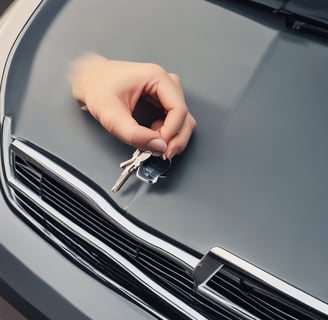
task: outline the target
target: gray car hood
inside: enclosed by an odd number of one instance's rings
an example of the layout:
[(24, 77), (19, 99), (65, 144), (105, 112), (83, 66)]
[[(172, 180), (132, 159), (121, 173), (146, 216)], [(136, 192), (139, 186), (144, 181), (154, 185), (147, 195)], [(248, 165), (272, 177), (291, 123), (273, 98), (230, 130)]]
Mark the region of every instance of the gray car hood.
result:
[[(6, 89), (6, 113), (13, 117), (13, 131), (15, 135), (29, 140), (67, 162), (87, 176), (107, 192), (125, 210), (138, 219), (174, 239), (203, 254), (216, 245), (222, 247), (265, 270), (323, 300), (328, 302), (328, 286), (326, 274), (328, 259), (327, 243), (328, 201), (328, 162), (327, 141), (328, 135), (327, 46), (316, 41), (298, 36), (250, 19), (214, 4), (203, 1), (188, 0), (173, 2), (148, 0), (134, 1), (75, 1), (50, 1), (40, 11), (21, 40), (13, 57)], [(110, 190), (120, 172), (119, 163), (128, 158), (133, 150), (108, 134), (88, 113), (81, 111), (71, 95), (68, 77), (70, 63), (84, 52), (94, 51), (114, 59), (155, 62), (180, 75), (189, 107), (198, 122), (198, 127), (186, 151), (174, 159), (168, 178), (153, 186), (146, 185), (132, 177), (119, 193), (113, 195)]]

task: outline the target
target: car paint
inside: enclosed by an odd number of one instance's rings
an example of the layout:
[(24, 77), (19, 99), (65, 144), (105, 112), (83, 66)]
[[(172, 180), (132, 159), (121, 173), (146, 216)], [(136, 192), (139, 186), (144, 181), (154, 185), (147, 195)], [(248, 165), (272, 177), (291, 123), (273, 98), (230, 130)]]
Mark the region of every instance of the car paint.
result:
[[(328, 153), (324, 147), (327, 134), (326, 88), (328, 51), (325, 43), (317, 38), (304, 37), (288, 31), (269, 17), (266, 22), (260, 11), (253, 11), (259, 19), (251, 19), (212, 3), (201, 1), (181, 1), (177, 3), (144, 0), (133, 5), (128, 0), (117, 3), (97, 2), (90, 8), (90, 1), (46, 2), (22, 38), (12, 58), (5, 96), (6, 113), (13, 116), (13, 133), (35, 143), (69, 163), (87, 176), (109, 193), (120, 172), (119, 163), (129, 157), (132, 150), (107, 134), (103, 128), (86, 113), (82, 112), (71, 96), (68, 75), (71, 62), (84, 51), (96, 51), (111, 58), (155, 62), (180, 75), (185, 91), (187, 103), (198, 122), (197, 130), (187, 150), (174, 160), (168, 178), (151, 187), (131, 178), (120, 193), (111, 196), (129, 214), (175, 240), (203, 254), (213, 247), (218, 245), (246, 260), (324, 301), (328, 301), (328, 284), (324, 281), (328, 256), (325, 246), (327, 239), (326, 227), (328, 202), (326, 183), (328, 175), (326, 166)], [(5, 246), (10, 248), (16, 242), (9, 235)], [(65, 292), (65, 286), (57, 292)]]

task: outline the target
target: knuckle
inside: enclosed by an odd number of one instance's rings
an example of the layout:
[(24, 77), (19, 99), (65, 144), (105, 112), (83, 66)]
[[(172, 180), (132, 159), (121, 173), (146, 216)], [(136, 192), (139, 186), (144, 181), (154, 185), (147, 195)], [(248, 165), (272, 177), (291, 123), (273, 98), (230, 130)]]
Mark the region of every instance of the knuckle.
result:
[(124, 133), (124, 137), (122, 137), (125, 143), (135, 147), (141, 147), (141, 142), (139, 137), (137, 128), (133, 126), (134, 127), (127, 127)]
[(134, 132), (134, 130), (130, 129), (125, 132), (125, 139), (128, 144), (134, 146), (138, 145), (138, 140)]
[(185, 150), (187, 146), (188, 142), (188, 141), (181, 139), (180, 139), (176, 141), (175, 140), (174, 149), (176, 152), (176, 154), (179, 154)]
[(148, 71), (152, 74), (161, 74), (166, 73), (165, 69), (161, 66), (159, 64), (153, 63), (148, 63), (147, 65)]
[(185, 148), (187, 144), (184, 140), (180, 139), (179, 141), (176, 141), (175, 148), (178, 152), (182, 152)]
[(196, 128), (197, 124), (197, 122), (195, 118), (190, 114), (189, 115), (189, 123), (192, 130), (194, 130)]
[(99, 110), (97, 110), (94, 114), (95, 119), (99, 121), (102, 126), (110, 133), (114, 133), (115, 131), (115, 124), (112, 120), (111, 122), (111, 118), (107, 113), (103, 113)]
[(181, 80), (179, 76), (180, 75), (178, 75), (174, 73), (171, 73), (169, 74), (171, 78), (176, 84), (181, 85)]
[(184, 119), (186, 119), (188, 115), (188, 110), (187, 106), (183, 105), (182, 107), (181, 105), (181, 117)]

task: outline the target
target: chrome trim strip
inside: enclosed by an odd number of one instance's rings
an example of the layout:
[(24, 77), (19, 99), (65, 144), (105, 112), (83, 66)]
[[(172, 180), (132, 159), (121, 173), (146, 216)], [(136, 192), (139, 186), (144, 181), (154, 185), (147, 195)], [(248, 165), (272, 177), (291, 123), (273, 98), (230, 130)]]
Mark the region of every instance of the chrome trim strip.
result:
[(197, 292), (198, 292), (202, 295), (207, 297), (223, 306), (228, 309), (231, 310), (238, 315), (239, 315), (249, 320), (261, 320), (261, 319), (255, 316), (229, 300), (219, 295), (218, 294), (218, 293), (214, 291), (209, 288), (205, 288), (205, 287), (206, 286), (202, 285), (197, 288)]
[[(14, 146), (24, 153), (38, 162), (42, 167), (51, 172), (80, 193), (82, 197), (86, 199), (97, 208), (115, 224), (126, 232), (133, 236), (139, 241), (170, 258), (175, 260), (192, 274), (193, 270), (197, 266), (199, 259), (175, 246), (153, 235), (134, 224), (114, 209), (108, 202), (108, 201), (93, 189), (54, 162), (23, 142), (15, 139), (12, 145)], [(14, 178), (11, 178), (11, 183), (13, 183)]]
[(129, 261), (116, 252), (99, 240), (58, 212), (53, 208), (42, 200), (41, 200), (39, 196), (32, 192), (27, 187), (11, 177), (9, 179), (9, 184), (12, 188), (21, 192), (26, 197), (43, 210), (55, 220), (71, 232), (85, 241), (89, 244), (97, 249), (122, 268), (139, 282), (143, 286), (154, 293), (157, 296), (183, 314), (191, 319), (205, 320), (206, 318), (193, 309), (185, 303), (163, 288), (144, 274)]
[(196, 292), (204, 296), (217, 303), (223, 307), (241, 316), (246, 319), (251, 320), (261, 320), (257, 317), (238, 305), (206, 286), (206, 284), (214, 275), (217, 272), (224, 266), (224, 262), (219, 259), (211, 251), (202, 258), (197, 266), (194, 271), (194, 280)]
[(223, 249), (219, 247), (216, 247), (212, 249), (211, 248), (210, 253), (215, 255), (224, 262), (227, 262), (235, 266), (249, 274), (262, 282), (283, 293), (288, 295), (294, 299), (302, 303), (327, 316), (328, 316), (328, 305), (322, 301), (279, 279), (264, 271), (240, 258)]
[(1, 162), (2, 162), (0, 166), (0, 179), (3, 189), (6, 194), (6, 195), (10, 195), (11, 190), (9, 188), (7, 182), (7, 176), (6, 174), (11, 172), (11, 169), (9, 161), (9, 147), (12, 139), (11, 136), (11, 129), (12, 119), (8, 117), (5, 117), (1, 128), (1, 145), (0, 143), (1, 148), (0, 153), (1, 151)]
[(31, 22), (31, 18), (40, 6), (44, 0), (29, 0), (27, 1), (15, 1), (9, 11), (6, 15), (0, 26), (0, 39), (1, 44), (0, 57), (0, 122), (2, 122), (5, 115), (4, 109), (5, 89), (6, 81), (9, 68), (8, 62), (12, 57), (19, 42), (18, 40), (23, 36), (24, 31)]
[(218, 260), (215, 255), (213, 255), (210, 251), (209, 253), (203, 256), (203, 257), (198, 264), (194, 271), (193, 277), (196, 288), (204, 284), (217, 272), (224, 266), (223, 262)]

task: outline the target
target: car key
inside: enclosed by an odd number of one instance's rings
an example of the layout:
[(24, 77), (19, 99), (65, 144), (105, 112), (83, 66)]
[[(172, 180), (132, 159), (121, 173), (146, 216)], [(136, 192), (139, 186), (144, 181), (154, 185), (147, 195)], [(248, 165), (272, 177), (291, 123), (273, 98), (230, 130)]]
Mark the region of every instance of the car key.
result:
[(137, 156), (139, 156), (142, 151), (140, 149), (136, 149), (133, 154), (131, 158), (121, 163), (120, 162), (120, 167), (123, 168), (124, 168), (128, 165), (134, 162)]
[(136, 176), (141, 180), (145, 182), (153, 184), (157, 182), (158, 178), (162, 178), (166, 177), (166, 175), (171, 165), (171, 162), (168, 158), (164, 159), (160, 157), (151, 156), (151, 157), (144, 161), (141, 166), (137, 169)]
[(123, 171), (120, 176), (115, 183), (112, 189), (112, 192), (118, 192), (134, 171), (137, 170), (140, 165), (152, 155), (152, 151), (142, 151), (138, 149), (133, 153), (133, 154), (132, 158), (122, 163), (121, 164), (120, 166), (124, 168)]

